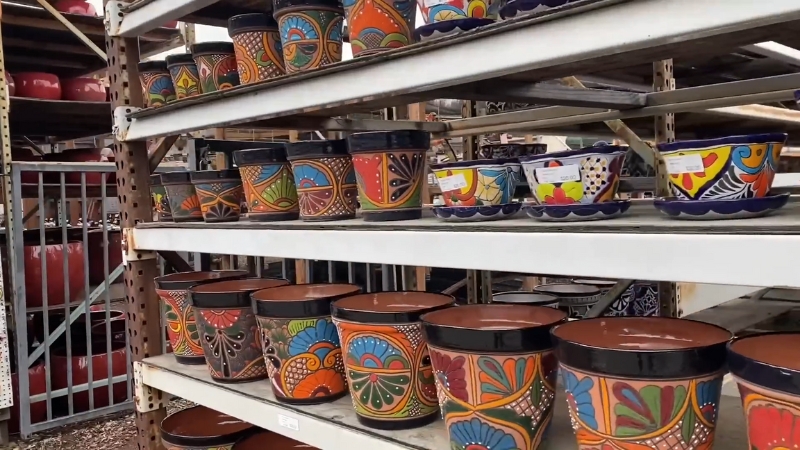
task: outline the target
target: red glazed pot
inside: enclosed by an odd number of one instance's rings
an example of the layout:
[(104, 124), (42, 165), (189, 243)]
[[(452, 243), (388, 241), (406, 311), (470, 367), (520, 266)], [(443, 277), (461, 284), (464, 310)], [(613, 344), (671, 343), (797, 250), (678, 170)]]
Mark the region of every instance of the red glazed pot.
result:
[(61, 85), (58, 77), (52, 74), (39, 72), (22, 72), (16, 74), (14, 78), (15, 82), (15, 95), (20, 97), (35, 98), (46, 100), (60, 100), (62, 93)]
[[(67, 150), (61, 153), (48, 154), (43, 158), (47, 161), (68, 162), (112, 162), (112, 159), (105, 156), (100, 148), (85, 148), (81, 149), (73, 149)], [(103, 177), (106, 176), (107, 186), (110, 187), (116, 183), (115, 178), (115, 173), (86, 172), (86, 185), (100, 185)], [(65, 175), (65, 183), (70, 184), (80, 185), (81, 181), (81, 176), (80, 172), (67, 172)], [(49, 181), (55, 183), (59, 183), (60, 178), (56, 172), (56, 177)]]
[[(112, 341), (112, 352), (107, 355), (106, 340), (101, 336), (95, 336), (92, 343), (92, 375), (93, 382), (107, 380), (107, 365), (110, 358), (112, 366), (112, 376), (125, 375), (127, 367), (125, 341)], [(72, 381), (74, 386), (88, 383), (88, 365), (89, 361), (85, 341), (73, 340), (71, 361), (72, 367)], [(68, 361), (66, 348), (54, 349), (51, 359), (52, 366), (51, 377), (52, 390), (67, 388)], [(74, 413), (89, 411), (89, 396), (88, 391), (73, 393)], [(94, 408), (101, 408), (109, 405), (108, 386), (94, 387)], [(122, 381), (114, 384), (113, 389), (114, 404), (124, 402), (127, 397), (126, 383)]]
[(105, 102), (107, 97), (106, 89), (100, 80), (89, 78), (71, 78), (62, 80), (62, 99), (65, 100), (91, 102)]
[[(43, 394), (46, 392), (46, 372), (44, 364), (39, 364), (28, 369), (29, 385), (29, 396)], [(12, 379), (13, 405), (10, 412), (11, 416), (9, 426), (9, 433), (14, 434), (19, 433), (21, 419), (19, 407), (20, 402), (19, 389), (19, 377), (17, 373), (12, 373)], [(47, 407), (46, 400), (30, 404), (30, 412), (31, 424), (43, 422), (47, 420)]]
[[(42, 258), (46, 261), (47, 278), (46, 283), (48, 302), (49, 306), (65, 304), (65, 298), (63, 265), (64, 259), (62, 243), (46, 245), (44, 255), (42, 254), (41, 247), (37, 244), (24, 246), (26, 301), (27, 308), (43, 307), (42, 264)], [(84, 249), (82, 242), (69, 242), (67, 244), (68, 281), (70, 301), (78, 299), (84, 288), (84, 278), (85, 274), (83, 265)]]
[[(125, 342), (125, 336), (127, 324), (125, 320), (118, 320), (112, 319), (110, 322), (110, 331), (113, 341)], [(105, 339), (107, 330), (105, 322), (94, 324), (91, 329), (92, 340), (101, 340)]]
[(178, 27), (178, 21), (172, 21), (163, 25), (164, 28), (173, 28), (173, 29)]
[(11, 74), (7, 72), (7, 81), (9, 96), (15, 96), (15, 81)]
[(97, 16), (97, 12), (93, 5), (86, 1), (82, 0), (59, 0), (53, 5), (58, 11), (71, 14), (75, 14), (89, 16)]
[[(105, 281), (104, 257), (103, 244), (103, 234), (102, 230), (97, 230), (88, 233), (89, 280), (91, 285), (99, 285)], [(122, 257), (121, 250), (122, 246), (121, 239), (121, 232), (118, 230), (108, 230), (108, 266), (109, 274), (122, 263)], [(116, 280), (121, 280), (121, 276)]]

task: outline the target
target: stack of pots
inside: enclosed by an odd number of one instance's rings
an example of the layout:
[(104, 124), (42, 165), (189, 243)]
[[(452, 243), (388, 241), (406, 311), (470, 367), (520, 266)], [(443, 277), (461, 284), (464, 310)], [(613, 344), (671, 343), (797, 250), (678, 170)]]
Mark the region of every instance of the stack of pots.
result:
[(298, 196), (290, 163), (287, 158), (285, 144), (276, 144), (270, 147), (234, 151), (233, 156), (234, 162), (239, 169), (244, 191), (244, 195), (248, 210), (247, 218), (258, 221), (296, 220), (299, 216), (299, 209)]
[(191, 176), (189, 172), (167, 172), (160, 175), (161, 184), (164, 188), (167, 198), (172, 219), (175, 222), (180, 222), (203, 221), (203, 216), (196, 190), (191, 180)]
[(203, 220), (208, 223), (227, 222), (234, 222), (239, 220), (243, 195), (242, 181), (238, 170), (234, 169), (225, 169), (227, 170), (191, 172), (190, 178), (197, 195)]
[(283, 57), (286, 73), (290, 74), (313, 69), (341, 61), (344, 21), (342, 3), (338, 0), (275, 0), (273, 16), (278, 23), (280, 30)]
[(559, 307), (568, 313), (570, 318), (582, 318), (598, 301), (602, 297), (600, 289), (591, 285), (572, 284), (566, 283), (560, 284), (553, 284), (537, 285), (532, 292), (554, 296), (559, 299)]

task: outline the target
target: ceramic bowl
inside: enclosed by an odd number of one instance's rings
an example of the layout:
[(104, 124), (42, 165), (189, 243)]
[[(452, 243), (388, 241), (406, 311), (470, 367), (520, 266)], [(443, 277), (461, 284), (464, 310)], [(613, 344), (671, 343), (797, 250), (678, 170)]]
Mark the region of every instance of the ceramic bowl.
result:
[[(660, 315), (660, 305), (658, 297), (658, 282), (637, 281), (626, 290), (606, 311), (605, 316), (627, 316), (648, 317)], [(601, 295), (604, 295), (612, 289), (617, 282), (613, 280), (587, 279), (575, 279), (571, 282), (575, 284), (593, 286), (599, 289)]]
[(97, 13), (95, 7), (87, 1), (83, 0), (59, 0), (52, 5), (57, 10), (64, 13), (96, 17)]
[(248, 208), (248, 219), (262, 221), (293, 220), (299, 218), (299, 209), (298, 196), (291, 166), (287, 158), (285, 144), (259, 144), (269, 147), (234, 151), (233, 156), (234, 162), (239, 169), (243, 185), (245, 198)]
[(160, 423), (161, 435), (164, 446), (167, 450), (218, 450), (231, 448), (236, 442), (254, 432), (254, 426), (225, 414), (212, 410), (203, 406), (197, 406), (171, 414)]
[(95, 102), (105, 102), (107, 95), (106, 88), (101, 81), (91, 78), (73, 78), (61, 80), (62, 90), (62, 99), (72, 101)]
[(533, 292), (517, 291), (511, 291), (507, 292), (503, 292), (492, 294), (492, 303), (505, 304), (518, 304), (534, 306), (541, 306), (553, 308), (558, 308), (560, 303), (558, 296)]
[(230, 17), (228, 24), (228, 32), (233, 41), (239, 76), (240, 84), (248, 84), (277, 77), (285, 74), (285, 67), (279, 27), (271, 15), (260, 13), (252, 13)]
[(235, 54), (234, 44), (230, 42), (205, 42), (192, 45), (192, 54), (197, 66), (200, 84), (202, 93), (209, 93), (232, 88), (240, 84), (239, 76)]
[(262, 431), (238, 441), (231, 450), (320, 450), (310, 446), (273, 432), (265, 430)]
[(146, 107), (159, 107), (177, 99), (175, 88), (169, 70), (165, 61), (146, 61), (138, 63), (139, 78), (141, 85)]
[(413, 43), (412, 32), (415, 28), (416, 16), (416, 0), (402, 0), (378, 3), (364, 0), (344, 0), (343, 4), (345, 11), (349, 34), (349, 42), (352, 48), (353, 57), (363, 56), (406, 46)]
[(533, 292), (551, 295), (559, 297), (560, 308), (569, 314), (570, 318), (582, 318), (597, 302), (601, 296), (600, 290), (593, 286), (561, 283), (552, 283), (534, 287)]
[(744, 198), (760, 198), (768, 195), (777, 169), (780, 155), (788, 136), (784, 133), (767, 133), (702, 140), (682, 141), (665, 144), (658, 144), (657, 148), (666, 162), (671, 190), (675, 197), (685, 200), (732, 200)]
[(439, 219), (445, 222), (476, 222), (502, 220), (513, 217), (521, 209), (522, 203), (510, 203), (503, 205), (479, 206), (434, 206), (432, 209), (433, 214)]
[(165, 189), (173, 221), (178, 222), (203, 221), (203, 215), (200, 208), (200, 204), (195, 187), (191, 182), (190, 173), (181, 171), (161, 173), (161, 182)]
[(153, 203), (153, 208), (157, 215), (158, 221), (165, 222), (172, 221), (172, 215), (167, 196), (166, 189), (162, 183), (160, 174), (155, 174), (150, 177), (150, 190)]
[(447, 21), (465, 19), (489, 19), (496, 20), (497, 17), (495, 1), (499, 3), (499, 0), (443, 0), (434, 2), (423, 0), (417, 0), (417, 5), (421, 12), (425, 24), (430, 24)]
[(244, 197), (242, 182), (239, 171), (234, 169), (216, 171), (205, 171), (191, 172), (190, 177), (196, 191), (204, 221), (210, 223), (238, 221), (241, 211), (241, 204)]
[(430, 166), (436, 177), (447, 206), (478, 206), (501, 205), (512, 203), (513, 194), (519, 181), (520, 167), (519, 160), (512, 158), (507, 159), (465, 161), (449, 163), (434, 164)]
[(499, 11), (500, 18), (509, 19), (519, 16), (529, 14), (533, 14), (546, 11), (552, 8), (558, 8), (576, 0), (510, 0)]
[(603, 317), (569, 322), (556, 327), (552, 331), (571, 420), (580, 448), (590, 448), (601, 442), (612, 448), (656, 448), (662, 442), (673, 448), (700, 449), (713, 447), (723, 377), (726, 372), (726, 346), (733, 334), (727, 330), (706, 323), (674, 318)]
[(15, 95), (19, 97), (34, 98), (45, 100), (60, 100), (62, 96), (62, 90), (59, 78), (55, 75), (47, 73), (37, 72), (19, 72), (14, 74), (15, 88)]
[(166, 55), (165, 60), (173, 85), (175, 89), (176, 99), (181, 99), (198, 95), (201, 93), (198, 69), (192, 54), (186, 53)]
[(342, 44), (344, 29), (344, 12), (341, 0), (275, 0), (273, 16), (279, 25), (285, 68), (288, 74), (314, 69), (342, 61)]

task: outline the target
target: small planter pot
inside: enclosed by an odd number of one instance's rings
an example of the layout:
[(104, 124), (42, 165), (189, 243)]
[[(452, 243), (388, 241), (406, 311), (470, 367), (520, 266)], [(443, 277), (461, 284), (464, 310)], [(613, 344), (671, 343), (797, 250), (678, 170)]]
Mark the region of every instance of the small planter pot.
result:
[(146, 107), (158, 107), (177, 99), (174, 85), (165, 61), (147, 61), (138, 63), (138, 70)]
[(192, 54), (197, 66), (202, 94), (228, 89), (239, 85), (240, 83), (233, 43), (225, 42), (208, 42), (192, 45)]
[(161, 174), (161, 182), (165, 189), (173, 221), (180, 222), (203, 221), (203, 216), (195, 187), (191, 182), (190, 172), (169, 172)]
[(439, 411), (432, 367), (427, 346), (421, 339), (422, 327), (420, 320), (422, 314), (453, 306), (455, 302), (453, 296), (424, 292), (382, 292), (347, 297), (336, 301), (332, 308), (332, 315), (340, 336), (347, 378), (353, 403), (359, 422), (373, 428), (394, 430), (420, 427), (436, 420)]
[(349, 39), (354, 57), (363, 56), (406, 46), (414, 42), (412, 31), (415, 29), (416, 15), (416, 0), (403, 0), (392, 2), (382, 2), (378, 3), (364, 0), (344, 0), (343, 4), (345, 11), (349, 34)]
[(200, 83), (197, 65), (192, 54), (184, 53), (183, 54), (167, 55), (165, 61), (175, 90), (176, 98), (179, 100), (185, 98), (192, 97), (200, 94)]
[(230, 169), (226, 170), (191, 172), (191, 181), (195, 188), (200, 203), (200, 207), (204, 221), (209, 223), (224, 222), (234, 222), (239, 220), (243, 195), (242, 181), (238, 170)]
[(336, 300), (359, 293), (361, 289), (356, 285), (339, 284), (306, 284), (261, 290), (252, 294), (255, 305), (265, 361), (274, 394), (279, 401), (296, 404), (317, 404), (333, 401), (347, 394), (347, 385), (341, 347), (336, 328), (331, 318), (331, 303)]
[(305, 221), (329, 221), (355, 218), (358, 190), (354, 166), (345, 140), (332, 140), (330, 141), (306, 141), (286, 144), (288, 159), (291, 163), (299, 202), (300, 218)]
[(172, 215), (165, 187), (162, 183), (160, 174), (150, 176), (150, 190), (153, 203), (153, 208), (157, 215), (158, 221), (164, 222), (168, 222), (172, 221)]
[(560, 301), (558, 297), (554, 295), (532, 292), (512, 291), (514, 292), (504, 292), (493, 294), (492, 299), (492, 303), (505, 304), (517, 304), (555, 308), (559, 307)]
[(366, 221), (412, 220), (421, 218), (421, 197), (422, 187), (425, 180), (425, 169), (426, 153), (430, 146), (430, 133), (413, 130), (399, 131), (359, 133), (349, 136), (347, 140), (356, 174), (360, 207)]
[(431, 168), (437, 178), (446, 206), (486, 206), (511, 204), (515, 189), (520, 179), (520, 162), (514, 158), (506, 159), (467, 161), (439, 164), (432, 164)]
[(342, 48), (344, 11), (339, 0), (274, 0), (274, 17), (277, 21), (279, 26), (286, 73), (289, 74), (318, 68), (323, 66), (342, 61)]
[(234, 151), (233, 156), (234, 162), (239, 169), (244, 191), (244, 195), (248, 208), (248, 219), (262, 221), (293, 220), (299, 218), (299, 209), (298, 196), (292, 171), (286, 155), (286, 149), (283, 143), (271, 148), (262, 148)]
[[(607, 316), (632, 316), (643, 317), (660, 316), (660, 305), (658, 299), (658, 283), (650, 282), (636, 282), (630, 287), (610, 306), (605, 314)], [(601, 295), (605, 295), (617, 283), (612, 280), (594, 280), (576, 279), (571, 282), (577, 284), (594, 286), (601, 290)]]
[(670, 318), (605, 317), (569, 322), (552, 330), (572, 424), (576, 434), (579, 448), (593, 448), (602, 443), (610, 448), (657, 448), (665, 443), (671, 448), (694, 449), (711, 449), (713, 444), (726, 358), (726, 345), (733, 335), (728, 330), (706, 323)]
[(318, 449), (270, 431), (263, 430), (255, 434), (239, 441), (233, 446), (231, 450), (319, 450)]
[(550, 335), (551, 327), (566, 321), (566, 314), (556, 309), (518, 305), (467, 305), (422, 315), (423, 337), (429, 346), (439, 400), (451, 448), (466, 449), (477, 448), (533, 450), (539, 448), (552, 417), (555, 398), (557, 364)]
[(252, 293), (259, 290), (288, 285), (288, 281), (284, 279), (273, 279), (249, 278), (251, 279), (228, 280), (198, 285), (189, 289), (189, 296), (195, 312), (201, 343), (212, 379), (219, 382), (230, 383), (249, 382), (266, 378), (267, 374), (262, 352), (262, 346), (250, 297)]
[(237, 441), (253, 433), (255, 429), (254, 426), (229, 416), (202, 406), (196, 406), (172, 414), (164, 419), (160, 425), (162, 441), (166, 450), (230, 450)]
[(240, 83), (247, 84), (274, 78), (285, 74), (285, 67), (280, 34), (277, 22), (269, 14), (253, 13), (234, 16), (229, 19), (228, 26), (228, 32), (233, 41)]
[(178, 363), (192, 365), (206, 364), (205, 358), (195, 317), (195, 313), (187, 296), (187, 292), (190, 287), (200, 284), (218, 281), (244, 278), (249, 274), (245, 271), (210, 271), (208, 272), (187, 272), (171, 274), (155, 278), (156, 292), (164, 303), (165, 307), (165, 319), (170, 345)]
[(546, 284), (534, 287), (533, 291), (537, 293), (556, 296), (559, 300), (559, 308), (568, 313), (570, 318), (581, 318), (595, 305), (602, 295), (600, 289), (589, 285), (567, 284)]

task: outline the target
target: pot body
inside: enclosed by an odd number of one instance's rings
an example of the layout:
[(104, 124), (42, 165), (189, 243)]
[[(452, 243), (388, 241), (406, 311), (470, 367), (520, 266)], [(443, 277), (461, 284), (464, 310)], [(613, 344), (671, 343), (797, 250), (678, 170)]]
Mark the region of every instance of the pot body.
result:
[(72, 14), (91, 16), (97, 16), (96, 10), (92, 4), (84, 0), (59, 0), (53, 5), (57, 11)]
[(104, 255), (108, 253), (108, 262), (109, 274), (122, 263), (122, 251), (121, 230), (108, 230), (107, 234), (108, 238), (108, 247), (104, 249), (102, 231), (95, 231), (88, 234), (89, 279), (91, 285), (99, 285), (105, 281)]
[(59, 78), (55, 75), (47, 73), (35, 72), (19, 72), (14, 75), (15, 85), (15, 95), (20, 97), (35, 98), (46, 100), (60, 100), (62, 96), (62, 90)]
[(431, 167), (441, 188), (446, 206), (478, 206), (501, 205), (511, 203), (515, 189), (520, 179), (520, 165), (518, 161), (513, 159), (505, 160), (483, 160), (472, 162), (463, 162), (433, 165)]
[(181, 99), (198, 95), (201, 93), (200, 88), (199, 75), (196, 62), (177, 63), (169, 65), (168, 68), (173, 85), (175, 89), (176, 99)]
[(414, 42), (412, 32), (415, 28), (416, 10), (416, 4), (414, 0), (401, 0), (392, 2), (377, 0), (345, 0), (343, 4), (348, 25), (349, 39), (354, 57), (367, 55), (409, 45)]
[(7, 77), (8, 95), (13, 97), (16, 93), (16, 85), (14, 79), (11, 74), (7, 73)]
[(195, 188), (188, 180), (186, 183), (176, 184), (164, 185), (166, 191), (172, 217), (174, 222), (203, 221), (203, 215), (201, 211), (200, 204)]
[(277, 28), (265, 28), (260, 30), (246, 31), (232, 35), (240, 83), (247, 84), (274, 78), (286, 74), (280, 33)]
[(140, 72), (139, 75), (146, 107), (158, 107), (177, 99), (175, 88), (169, 70), (149, 70)]
[(151, 185), (150, 189), (154, 207), (159, 221), (164, 222), (169, 222), (173, 220), (170, 206), (165, 186), (161, 185)]
[(209, 223), (238, 221), (241, 211), (241, 206), (243, 195), (243, 187), (241, 179), (223, 180), (225, 179), (213, 182), (195, 182), (194, 185), (200, 205), (201, 211), (204, 221)]
[[(107, 354), (106, 341), (101, 337), (93, 340), (92, 345), (92, 381), (101, 381), (107, 379), (107, 365), (110, 361), (112, 368), (112, 376), (125, 375), (127, 370), (126, 346), (124, 341), (112, 341), (112, 352)], [(80, 348), (81, 344), (73, 341), (71, 364), (72, 368), (72, 382), (74, 386), (88, 383), (89, 378), (87, 353), (85, 348)], [(54, 390), (67, 388), (68, 360), (65, 349), (52, 355), (51, 381)], [(107, 386), (93, 388), (94, 408), (100, 408), (111, 405)], [(87, 391), (73, 393), (74, 412), (80, 412), (89, 411), (89, 395)], [(113, 385), (112, 391), (114, 404), (123, 403), (127, 397), (127, 388), (124, 380)]]
[(240, 83), (235, 54), (234, 52), (226, 53), (196, 54), (194, 57), (197, 67), (201, 90), (202, 93), (214, 92), (231, 88), (239, 85)]
[(180, 364), (195, 365), (206, 363), (204, 351), (200, 339), (200, 335), (196, 321), (195, 312), (187, 296), (187, 291), (182, 289), (167, 290), (163, 289), (155, 289), (165, 306), (165, 319), (169, 341), (176, 359)]
[(91, 102), (105, 102), (107, 96), (106, 89), (100, 80), (89, 78), (74, 78), (70, 79), (65, 79), (61, 81), (62, 89), (62, 99), (65, 100)]
[(240, 308), (205, 308), (195, 307), (195, 316), (200, 336), (200, 341), (212, 379), (219, 382), (233, 383), (254, 381), (266, 378), (267, 372), (262, 352), (261, 339), (252, 307)]
[(489, 12), (493, 2), (499, 0), (448, 0), (436, 2), (432, 2), (423, 0), (417, 0), (425, 24), (429, 24), (451, 20), (456, 20), (470, 18), (476, 18), (497, 19), (497, 13), (491, 14)]
[(290, 163), (286, 162), (276, 162), (253, 165), (239, 166), (246, 201), (248, 208), (248, 218), (255, 220), (296, 220), (299, 215), (298, 195)]
[(337, 156), (301, 159), (294, 159), (291, 163), (299, 202), (300, 218), (305, 221), (321, 221), (350, 219), (355, 218), (358, 192), (356, 177), (351, 156)]
[(288, 74), (314, 69), (333, 63), (340, 62), (342, 57), (343, 22), (344, 18), (342, 9), (311, 5), (305, 6), (300, 5), (275, 10), (274, 15), (279, 25), (285, 69)]
[(425, 182), (425, 159), (426, 149), (392, 150), (354, 153), (352, 158), (357, 180), (359, 201), (365, 220), (383, 221), (388, 220), (409, 220), (421, 218), (422, 197), (421, 196), (423, 183)]
[[(19, 375), (16, 373), (11, 374), (13, 398), (13, 404), (10, 409), (9, 433), (14, 434), (19, 433), (21, 420), (19, 404), (20, 404), (19, 387)], [(47, 379), (45, 365), (39, 364), (28, 369), (29, 396), (37, 395), (46, 393), (46, 383)], [(42, 401), (30, 404), (30, 423), (33, 424), (43, 422), (47, 420), (47, 405), (46, 401)]]
[[(48, 306), (61, 305), (68, 301), (70, 302), (79, 298), (84, 288), (84, 269), (83, 262), (85, 249), (82, 242), (70, 242), (66, 244), (53, 244), (46, 245), (43, 254), (40, 245), (28, 245), (24, 246), (25, 267), (26, 304), (28, 308), (43, 307), (43, 290), (47, 289)], [(65, 256), (63, 251), (66, 245), (66, 261), (68, 268), (68, 277), (67, 284), (69, 291), (69, 301), (65, 289), (63, 266)], [(44, 263), (47, 275), (45, 286), (42, 286), (42, 267)]]

